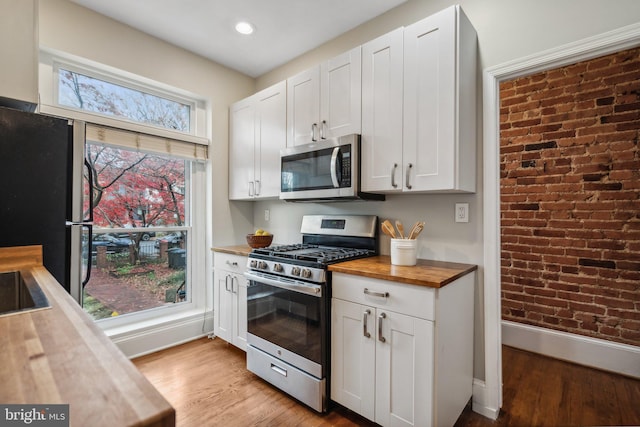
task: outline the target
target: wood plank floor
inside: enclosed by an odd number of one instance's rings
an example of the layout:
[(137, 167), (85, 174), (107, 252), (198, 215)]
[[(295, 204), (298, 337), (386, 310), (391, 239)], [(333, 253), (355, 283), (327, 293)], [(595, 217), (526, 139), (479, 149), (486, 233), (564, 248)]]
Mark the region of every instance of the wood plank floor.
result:
[[(343, 408), (336, 408), (328, 414), (321, 415), (309, 409), (246, 370), (244, 352), (219, 339), (209, 340), (204, 338), (186, 344), (135, 359), (134, 363), (176, 409), (178, 427), (229, 426), (376, 426), (365, 419)], [(535, 426), (640, 425), (640, 380), (595, 370), (503, 346), (503, 408), (498, 419), (494, 422), (466, 408), (455, 427), (516, 426)]]

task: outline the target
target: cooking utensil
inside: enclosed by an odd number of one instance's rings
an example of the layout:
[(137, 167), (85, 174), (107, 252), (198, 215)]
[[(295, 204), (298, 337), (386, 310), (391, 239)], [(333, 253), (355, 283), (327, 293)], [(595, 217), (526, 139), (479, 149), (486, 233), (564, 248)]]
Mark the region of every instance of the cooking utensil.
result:
[(396, 220), (395, 223), (396, 227), (398, 231), (399, 235), (400, 238), (403, 239), (405, 238), (404, 233), (404, 229), (402, 223), (398, 220)]
[(392, 225), (391, 224), (388, 220), (385, 220), (385, 221), (381, 223), (381, 228), (384, 233), (392, 238), (396, 238), (395, 230), (394, 230)]
[(421, 222), (419, 221), (413, 226), (409, 236), (409, 239), (416, 239), (421, 232), (422, 232), (424, 228), (425, 222)]

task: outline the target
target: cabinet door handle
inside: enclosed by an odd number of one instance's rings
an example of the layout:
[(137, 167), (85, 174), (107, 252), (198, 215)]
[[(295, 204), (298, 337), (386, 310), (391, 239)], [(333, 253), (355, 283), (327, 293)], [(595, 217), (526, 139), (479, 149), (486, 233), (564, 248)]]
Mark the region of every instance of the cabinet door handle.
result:
[(367, 323), (368, 315), (372, 314), (371, 313), (371, 310), (368, 309), (364, 311), (363, 316), (363, 333), (364, 337), (369, 338), (371, 337), (370, 333), (367, 330)]
[(316, 135), (317, 123), (313, 123), (311, 126), (311, 139), (313, 142), (317, 141)]
[(322, 140), (326, 139), (325, 133), (326, 123), (327, 125), (326, 120), (322, 120), (320, 127), (320, 137)]
[(260, 180), (256, 180), (255, 183), (255, 196), (259, 196), (261, 191), (261, 182)]
[(394, 163), (394, 164), (391, 171), (391, 185), (393, 188), (397, 188), (397, 184), (395, 181), (395, 173), (397, 169), (397, 163)]
[[(238, 287), (239, 289), (239, 284), (238, 280), (239, 280), (237, 276), (232, 276), (231, 281), (231, 289), (232, 293), (237, 293)], [(234, 289), (234, 282), (238, 284), (237, 285)]]
[(410, 173), (413, 166), (412, 163), (409, 163), (408, 166), (406, 173), (406, 185), (407, 189), (411, 189), (412, 187), (410, 184)]
[(383, 311), (378, 317), (378, 340), (383, 343), (387, 341), (386, 340), (384, 336), (383, 338), (382, 331), (382, 325), (383, 319), (387, 318), (386, 317), (386, 315)]
[(371, 291), (367, 288), (364, 289), (364, 294), (372, 296), (384, 298), (388, 298), (389, 296), (389, 292), (383, 292)]
[(248, 190), (250, 198), (251, 197), (253, 197), (254, 193), (254, 183), (253, 181), (249, 181), (249, 185)]
[(230, 275), (226, 275), (225, 280), (225, 287), (226, 291), (230, 292), (228, 281), (230, 277), (231, 279), (231, 276)]

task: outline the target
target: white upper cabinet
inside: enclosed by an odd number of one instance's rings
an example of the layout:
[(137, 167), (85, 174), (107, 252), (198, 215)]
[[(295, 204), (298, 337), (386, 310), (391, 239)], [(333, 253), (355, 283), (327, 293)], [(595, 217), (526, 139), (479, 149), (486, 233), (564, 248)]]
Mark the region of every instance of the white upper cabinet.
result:
[(362, 104), (361, 171), (363, 191), (402, 191), (402, 166), (403, 162), (402, 143), (403, 119), (403, 28), (399, 28), (391, 32), (367, 43), (362, 46)]
[(451, 6), (404, 29), (404, 56), (403, 161), (403, 191), (458, 191), (475, 192), (476, 114), (476, 60), (477, 44), (475, 31), (459, 6)]
[(361, 49), (357, 47), (317, 66), (296, 75), (287, 80), (287, 146), (306, 144), (323, 139), (361, 132)]
[(286, 83), (283, 81), (232, 105), (230, 109), (229, 182), (229, 200), (247, 200), (279, 197), (280, 185), (280, 149), (286, 148)]
[(34, 109), (38, 101), (38, 90), (37, 73), (38, 69), (37, 8), (37, 0), (0, 0), (0, 6), (4, 12), (0, 16), (0, 53), (3, 59), (2, 70), (2, 77), (0, 81), (0, 98), (3, 98), (1, 103), (17, 108), (28, 110)]
[(362, 98), (363, 105), (362, 122), (362, 190), (373, 192), (475, 192), (476, 148), (476, 33), (459, 6), (453, 6), (405, 28), (401, 28), (363, 45)]

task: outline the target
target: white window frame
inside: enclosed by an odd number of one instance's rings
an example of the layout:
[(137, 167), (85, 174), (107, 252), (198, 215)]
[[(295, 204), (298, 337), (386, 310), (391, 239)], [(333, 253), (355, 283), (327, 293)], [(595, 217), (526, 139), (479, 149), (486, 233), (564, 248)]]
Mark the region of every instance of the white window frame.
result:
[[(207, 102), (195, 94), (111, 67), (48, 48), (41, 48), (39, 59), (39, 92), (40, 100), (38, 108), (39, 112), (127, 130), (180, 140), (209, 146), (207, 111)], [(140, 91), (191, 106), (190, 119), (190, 131), (187, 133), (107, 115), (58, 104), (58, 72), (60, 68), (109, 82), (118, 85)]]
[[(42, 113), (142, 133), (198, 144), (209, 145), (210, 127), (210, 103), (197, 95), (111, 67), (48, 48), (40, 48), (39, 77), (40, 102), (38, 110)], [(138, 355), (210, 333), (213, 329), (213, 296), (207, 290), (212, 288), (212, 257), (208, 252), (211, 214), (208, 186), (211, 181), (211, 160), (204, 161), (192, 161), (189, 167), (191, 174), (185, 177), (186, 185), (191, 185), (189, 203), (184, 210), (190, 214), (189, 237), (187, 241), (187, 273), (190, 295), (189, 301), (95, 321), (129, 357)], [(58, 87), (58, 72), (60, 68), (81, 73), (191, 105), (190, 124), (190, 133), (171, 130), (64, 106), (57, 105)]]

